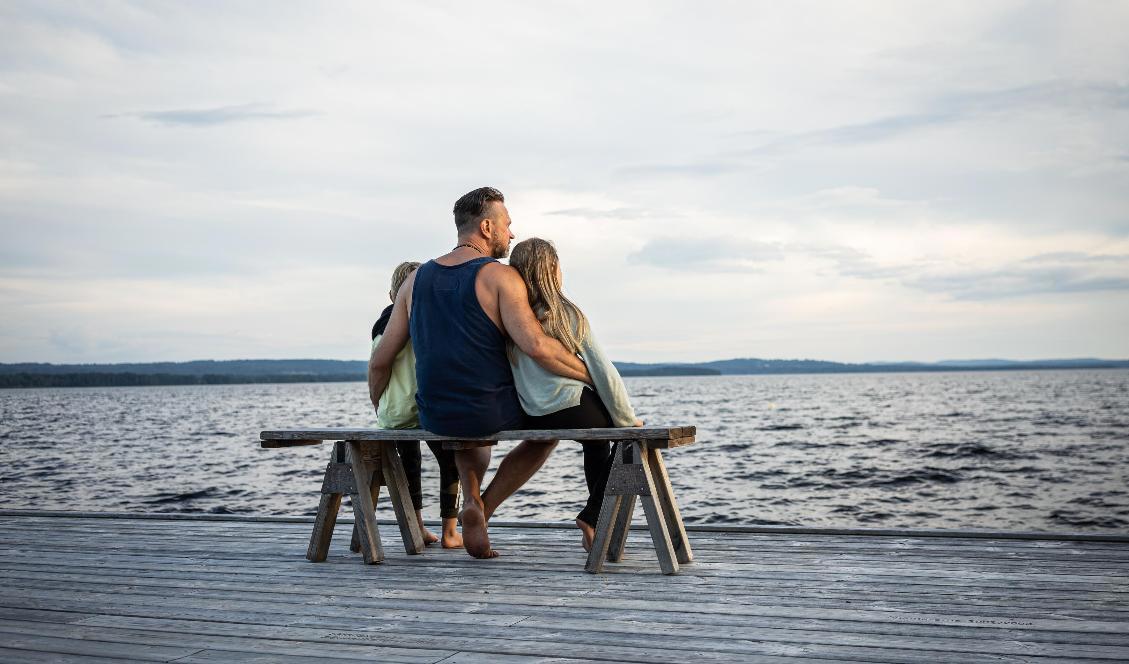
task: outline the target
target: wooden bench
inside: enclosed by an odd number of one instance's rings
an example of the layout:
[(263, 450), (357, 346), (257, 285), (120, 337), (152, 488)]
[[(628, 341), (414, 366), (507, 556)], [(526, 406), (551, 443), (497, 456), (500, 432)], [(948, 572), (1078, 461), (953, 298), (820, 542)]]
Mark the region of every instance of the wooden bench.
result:
[(446, 448), (453, 449), (495, 444), (501, 440), (613, 440), (613, 459), (593, 547), (587, 559), (586, 571), (600, 573), (606, 560), (614, 562), (621, 560), (637, 498), (642, 502), (650, 534), (664, 575), (677, 573), (680, 565), (692, 561), (692, 552), (663, 459), (662, 450), (691, 444), (695, 441), (696, 427), (656, 428), (652, 427), (506, 431), (473, 439), (455, 439), (420, 430), (329, 428), (261, 431), (260, 438), (262, 448), (278, 448), (320, 444), (324, 441), (336, 441), (323, 479), (321, 499), (306, 556), (311, 562), (325, 561), (343, 496), (350, 495), (355, 517), (354, 533), (351, 549), (362, 553), (365, 564), (375, 564), (385, 559), (375, 516), (375, 507), (381, 486), (387, 487), (407, 554), (421, 554), (425, 548), (408, 492), (405, 472), (395, 444), (400, 441), (443, 441)]

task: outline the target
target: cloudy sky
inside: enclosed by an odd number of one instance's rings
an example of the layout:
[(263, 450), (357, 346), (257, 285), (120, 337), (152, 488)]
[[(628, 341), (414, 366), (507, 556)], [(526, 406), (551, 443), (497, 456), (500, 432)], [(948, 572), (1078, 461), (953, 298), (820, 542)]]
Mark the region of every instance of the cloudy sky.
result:
[(504, 190), (518, 236), (552, 238), (563, 257), (566, 286), (615, 360), (701, 360), (743, 356), (851, 361), (965, 358), (1129, 357), (1129, 2), (898, 2), (579, 3), (171, 3), (2, 3), (0, 18), (0, 361), (92, 362), (248, 358), (364, 358), (370, 324), (386, 302), (387, 280), (397, 262), (441, 255), (455, 244), (450, 205), (466, 190), (489, 184)]

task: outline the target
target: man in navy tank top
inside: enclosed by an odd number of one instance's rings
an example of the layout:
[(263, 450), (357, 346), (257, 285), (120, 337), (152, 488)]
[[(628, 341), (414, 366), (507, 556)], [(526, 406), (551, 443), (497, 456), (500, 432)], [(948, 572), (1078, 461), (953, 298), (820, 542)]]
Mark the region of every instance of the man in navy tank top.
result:
[[(419, 414), (422, 427), (440, 435), (473, 437), (504, 430), (523, 429), (524, 419), (505, 348), (508, 339), (549, 372), (591, 383), (585, 364), (558, 341), (546, 335), (529, 305), (526, 285), (516, 270), (495, 260), (507, 256), (511, 239), (510, 218), (501, 191), (486, 186), (467, 193), (455, 203), (454, 214), (458, 237), (454, 250), (422, 265), (402, 284), (381, 342), (373, 352), (369, 364), (369, 396), (376, 405), (388, 383), (393, 361), (410, 337), (416, 357)], [(486, 523), (499, 504), (519, 488), (543, 465), (557, 442), (523, 441), (506, 455), (487, 489), (480, 488), (491, 458), (491, 446), (481, 446), (455, 452), (465, 503), (461, 516), (465, 548), (475, 558), (491, 558), (499, 555), (491, 547)]]

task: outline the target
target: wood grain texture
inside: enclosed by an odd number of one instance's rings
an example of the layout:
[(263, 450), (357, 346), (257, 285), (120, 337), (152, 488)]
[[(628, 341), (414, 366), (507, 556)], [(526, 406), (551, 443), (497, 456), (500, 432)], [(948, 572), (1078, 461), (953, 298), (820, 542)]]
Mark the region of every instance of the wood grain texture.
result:
[(343, 442), (335, 442), (332, 448), (329, 462), (323, 480), (322, 492), (306, 555), (307, 560), (314, 562), (323, 562), (327, 557), (343, 496), (341, 491), (334, 490), (340, 479), (333, 477), (338, 467), (344, 465), (346, 454)]
[[(246, 661), (531, 662), (535, 661), (710, 662), (768, 662), (776, 664), (827, 661), (919, 662), (925, 664), (954, 661), (1117, 662), (1129, 658), (1129, 544), (1112, 542), (718, 532), (691, 531), (696, 561), (665, 577), (646, 538), (629, 539), (624, 562), (606, 565), (601, 576), (579, 572), (584, 556), (574, 527), (503, 527), (492, 522), (492, 540), (503, 556), (489, 561), (473, 560), (462, 551), (433, 548), (422, 558), (389, 546), (379, 569), (358, 564), (356, 557), (334, 549), (324, 564), (310, 565), (301, 556), (311, 523), (252, 520), (36, 517), (25, 515), (0, 516), (0, 661)], [(347, 537), (349, 525), (339, 522), (335, 536)]]
[[(131, 630), (195, 643), (223, 637), (210, 627), (217, 620), (231, 625), (230, 639), (266, 625), (316, 625), (327, 631), (348, 625), (350, 631), (378, 630), (390, 624), (406, 643), (411, 633), (448, 620), (472, 636), (499, 638), (474, 630), (475, 615), (507, 617), (491, 624), (530, 648), (549, 648), (551, 627), (595, 652), (601, 643), (585, 639), (586, 631), (657, 630), (677, 641), (666, 660), (689, 658), (711, 638), (717, 642), (711, 656), (737, 661), (807, 649), (832, 657), (898, 662), (903, 650), (939, 661), (1116, 659), (1125, 659), (1129, 614), (1126, 593), (1127, 547), (1087, 542), (995, 542), (960, 538), (792, 537), (730, 533), (694, 540), (698, 561), (674, 577), (658, 577), (656, 560), (639, 541), (629, 547), (630, 566), (610, 566), (604, 576), (577, 575), (580, 552), (573, 528), (494, 528), (503, 557), (495, 561), (471, 561), (461, 552), (434, 551), (424, 560), (395, 551), (378, 571), (338, 554), (325, 565), (303, 565), (299, 547), (308, 534), (308, 524), (247, 522), (21, 518), (21, 524), (0, 523), (0, 608), (19, 621), (40, 620), (58, 636), (59, 622), (100, 617), (150, 616), (149, 629), (64, 625), (63, 629)], [(626, 662), (658, 655), (641, 647), (647, 639), (624, 635)], [(465, 580), (466, 600), (453, 606), (447, 586), (454, 577)], [(1055, 573), (1053, 585), (1036, 580), (1052, 562), (1068, 570)], [(319, 642), (295, 641), (294, 648), (316, 648)], [(741, 643), (754, 633), (759, 645)], [(740, 554), (756, 550), (755, 563)], [(60, 532), (67, 546), (59, 550)]]
[[(1026, 531), (952, 528), (936, 529), (924, 528), (842, 527), (789, 526), (741, 524), (686, 524), (688, 532), (700, 533), (762, 535), (772, 538), (787, 535), (790, 542), (803, 543), (815, 540), (836, 546), (849, 543), (852, 548), (861, 542), (892, 544), (907, 538), (931, 538), (950, 546), (963, 546), (975, 550), (984, 546), (1069, 547), (1074, 542), (1111, 543), (1116, 548), (1129, 541), (1129, 534), (1110, 532), (1050, 531)], [(59, 518), (102, 520), (208, 521), (215, 522), (281, 524), (312, 524), (314, 516), (192, 514), (149, 512), (93, 512), (73, 510), (49, 510), (0, 508), (0, 517), (26, 517), (30, 519)], [(492, 526), (559, 529), (560, 523), (526, 520), (519, 522), (499, 518), (490, 520)], [(977, 543), (969, 540), (985, 540)]]
[(392, 441), (478, 441), (483, 442), (513, 440), (652, 440), (654, 445), (679, 446), (693, 443), (696, 435), (696, 426), (676, 427), (649, 427), (531, 430), (504, 431), (478, 437), (457, 437), (441, 436), (425, 430), (396, 430), (336, 427), (309, 429), (282, 429), (261, 431), (260, 440), (263, 447), (286, 447), (290, 441), (299, 441), (304, 444), (319, 440)]
[(425, 547), (422, 536), (411, 500), (405, 470), (394, 442), (381, 442), (380, 446), (381, 452), (381, 467), (388, 486), (390, 498), (394, 510), (406, 553), (411, 554), (421, 554)]
[(350, 496), (354, 512), (354, 520), (363, 558), (366, 564), (377, 564), (384, 560), (384, 552), (375, 515), (375, 508), (370, 488), (375, 468), (366, 456), (358, 441), (346, 441), (346, 452), (348, 461), (353, 468), (357, 491)]
[(656, 500), (664, 516), (667, 528), (679, 564), (686, 564), (693, 560), (692, 550), (663, 458), (661, 449), (657, 448), (643, 450), (651, 474), (654, 487)]
[[(379, 502), (379, 497), (380, 491), (385, 482), (382, 466), (379, 465), (379, 458), (373, 464), (373, 470), (369, 486), (371, 499), (375, 511), (375, 509)], [(362, 544), (357, 523), (354, 521), (349, 547), (350, 552), (355, 553), (360, 553)]]
[(612, 527), (610, 544), (607, 551), (607, 561), (612, 562), (619, 562), (623, 559), (630, 527), (634, 512), (637, 496), (633, 495), (626, 495), (623, 499)]
[[(636, 500), (642, 500), (648, 528), (663, 573), (667, 575), (677, 574), (680, 564), (692, 561), (689, 544), (668, 483), (657, 486), (652, 470), (653, 459), (651, 455), (662, 455), (658, 450), (647, 447), (645, 440), (634, 441), (619, 441), (615, 444), (601, 511), (592, 548), (586, 561), (585, 570), (591, 573), (599, 573), (603, 569), (604, 561), (619, 562), (623, 558), (627, 537)], [(665, 470), (660, 458), (654, 472), (661, 472), (660, 479), (666, 482)], [(671, 528), (678, 533), (676, 541), (672, 541)]]
[(652, 472), (648, 460), (650, 450), (636, 443), (631, 445), (633, 453), (633, 464), (637, 464), (642, 471), (647, 491), (639, 496), (646, 517), (647, 523), (663, 574), (670, 575), (678, 573), (680, 568), (667, 525), (667, 518), (659, 501)]
[[(991, 540), (968, 538), (785, 535), (731, 532), (693, 535), (696, 561), (664, 577), (645, 537), (628, 541), (626, 562), (607, 566), (599, 577), (578, 572), (583, 555), (574, 527), (492, 527), (493, 542), (504, 554), (494, 561), (475, 561), (461, 551), (431, 549), (424, 559), (391, 547), (380, 569), (357, 564), (356, 558), (338, 551), (322, 565), (307, 565), (300, 554), (310, 523), (0, 516), (0, 643), (2, 661), (95, 661), (94, 656), (130, 660), (223, 659), (201, 653), (227, 652), (229, 661), (288, 661), (306, 658), (406, 662), (487, 661), (551, 660), (565, 653), (573, 659), (628, 662), (863, 661), (936, 663), (954, 661), (1125, 661), (1129, 656), (1129, 546), (1109, 542)], [(458, 601), (452, 601), (452, 583), (459, 583)]]
[(624, 497), (620, 495), (605, 495), (594, 538), (592, 547), (588, 553), (585, 568), (587, 572), (595, 574), (602, 572), (611, 542), (614, 525)]
[(323, 443), (323, 439), (307, 439), (297, 438), (295, 439), (266, 439), (262, 440), (260, 446), (263, 448), (273, 449), (304, 446), (319, 445)]
[(306, 558), (312, 562), (323, 562), (327, 559), (333, 533), (342, 501), (342, 494), (323, 493), (320, 499), (317, 516), (307, 549)]

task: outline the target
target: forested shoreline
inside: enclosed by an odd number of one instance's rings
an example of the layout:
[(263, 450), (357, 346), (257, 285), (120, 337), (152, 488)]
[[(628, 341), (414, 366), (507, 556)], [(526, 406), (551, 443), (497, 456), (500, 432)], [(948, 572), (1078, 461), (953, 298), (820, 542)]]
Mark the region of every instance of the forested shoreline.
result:
[[(99, 387), (121, 386), (204, 385), (361, 381), (366, 379), (367, 362), (360, 360), (299, 360), (238, 360), (104, 364), (64, 364), (34, 363), (0, 364), (0, 388)], [(1129, 361), (1090, 359), (1024, 361), (994, 360), (953, 361), (930, 363), (844, 363), (816, 360), (787, 360), (744, 358), (691, 364), (614, 362), (623, 377), (809, 374), (1004, 371), (1070, 369), (1104, 369), (1129, 368)]]
[(75, 373), (37, 374), (25, 373), (0, 374), (0, 388), (88, 387), (136, 386), (181, 385), (206, 385), (317, 382), (338, 382), (363, 381), (367, 378), (364, 374), (270, 375), (206, 374), (199, 375), (183, 374), (146, 374), (130, 372), (112, 373)]

